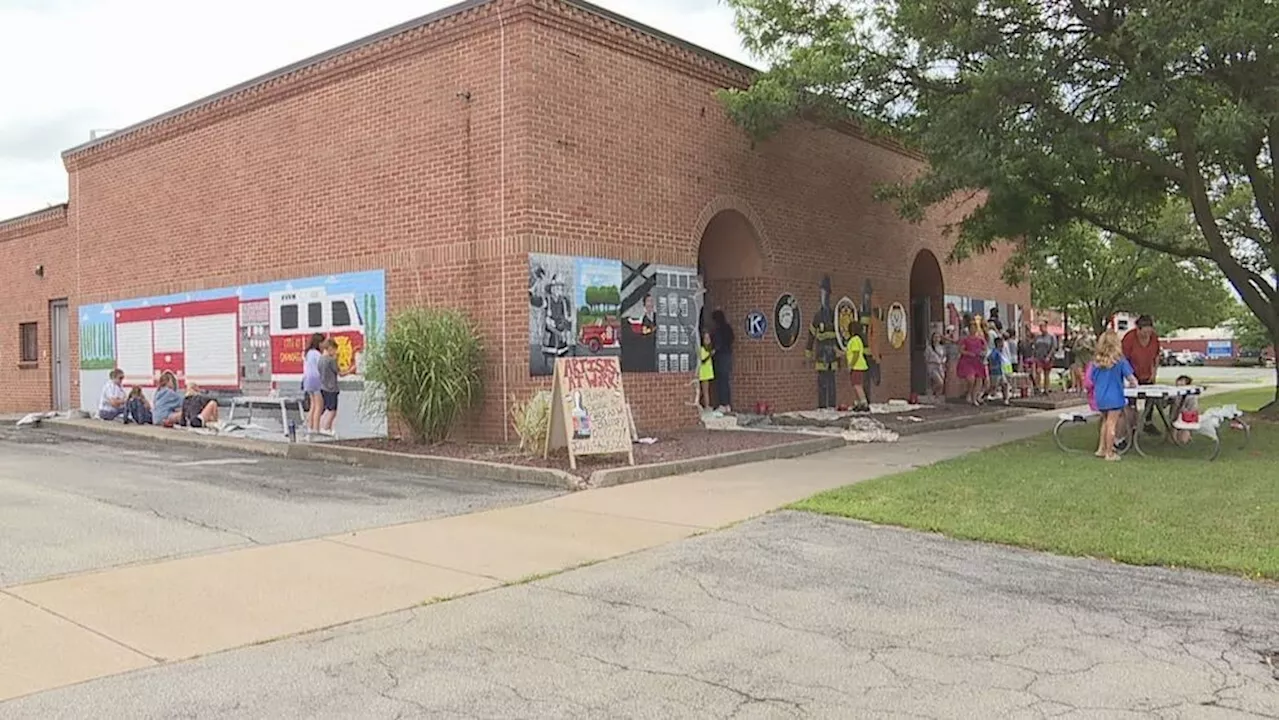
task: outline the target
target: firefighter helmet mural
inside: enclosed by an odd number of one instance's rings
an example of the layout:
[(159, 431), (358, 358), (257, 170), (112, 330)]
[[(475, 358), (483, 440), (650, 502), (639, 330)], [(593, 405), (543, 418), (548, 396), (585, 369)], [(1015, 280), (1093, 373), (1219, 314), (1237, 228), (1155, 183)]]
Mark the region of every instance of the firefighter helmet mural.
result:
[(338, 415), (343, 437), (381, 436), (386, 434), (385, 414), (357, 412), (363, 390), (361, 359), (368, 342), (379, 337), (386, 314), (384, 271), (378, 270), (199, 291), (81, 306), (78, 310), (81, 408), (96, 413), (101, 389), (112, 369), (122, 370), (130, 387), (141, 387), (149, 395), (163, 372), (172, 372), (182, 386), (197, 385), (206, 391), (225, 396), (298, 393), (303, 371), (303, 356), (308, 338), (315, 332), (335, 340), (345, 402), (354, 410)]
[(814, 362), (814, 366), (817, 376), (818, 398), (817, 407), (823, 409), (836, 407), (836, 373), (839, 363), (839, 357), (835, 317), (830, 301), (831, 289), (830, 278), (824, 275), (819, 284), (819, 306), (814, 315), (810, 325), (806, 348), (806, 357)]

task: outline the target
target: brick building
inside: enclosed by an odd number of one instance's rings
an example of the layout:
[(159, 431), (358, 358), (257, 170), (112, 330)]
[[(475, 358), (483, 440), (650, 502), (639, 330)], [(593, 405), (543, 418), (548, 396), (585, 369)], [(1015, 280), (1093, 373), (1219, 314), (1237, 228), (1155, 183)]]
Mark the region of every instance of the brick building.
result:
[[(546, 305), (531, 307), (555, 274), (575, 308), (569, 353), (617, 351), (617, 332), (647, 312), (690, 324), (678, 298), (697, 303), (697, 273), (705, 277), (705, 306), (723, 308), (738, 328), (734, 404), (770, 403), (776, 410), (814, 406), (813, 365), (804, 361), (804, 329), (795, 340), (776, 320), (796, 310), (803, 329), (817, 307), (820, 278), (830, 275), (832, 298), (892, 322), (907, 315), (921, 329), (943, 318), (943, 295), (1028, 307), (1028, 288), (1007, 288), (1000, 280), (1002, 252), (950, 266), (942, 226), (960, 219), (966, 207), (937, 210), (921, 224), (908, 224), (871, 198), (874, 185), (915, 173), (921, 160), (851, 129), (797, 123), (756, 146), (726, 117), (713, 92), (750, 83), (751, 69), (578, 0), (472, 0), (293, 65), (64, 152), (69, 203), (0, 223), (0, 263), (7, 269), (0, 319), (21, 342), (0, 344), (0, 411), (96, 405), (100, 383), (113, 365), (144, 386), (165, 368), (232, 393), (254, 384), (291, 389), (296, 376), (296, 332), (353, 328), (351, 347), (400, 308), (420, 304), (461, 306), (478, 322), (488, 348), (487, 392), (471, 433), (497, 439), (507, 435), (508, 400), (547, 386), (537, 367)], [(639, 363), (622, 348), (627, 393), (642, 429), (691, 424), (697, 416), (684, 402), (691, 376), (675, 359), (697, 334), (673, 325), (666, 339), (673, 352), (647, 346)], [(881, 398), (905, 395), (924, 375), (908, 331), (900, 348), (885, 340)], [(616, 291), (587, 313), (582, 285), (617, 283)], [(767, 318), (763, 338), (748, 337), (745, 322), (754, 311)]]

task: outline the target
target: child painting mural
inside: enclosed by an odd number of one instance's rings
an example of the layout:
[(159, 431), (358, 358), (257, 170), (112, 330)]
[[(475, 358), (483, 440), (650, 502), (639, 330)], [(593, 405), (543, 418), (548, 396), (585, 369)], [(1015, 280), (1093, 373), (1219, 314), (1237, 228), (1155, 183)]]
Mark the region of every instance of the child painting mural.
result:
[(340, 362), (338, 341), (329, 337), (321, 343), (321, 356), (318, 362), (320, 377), (320, 393), (323, 409), (320, 417), (319, 432), (324, 435), (335, 436), (334, 427), (339, 408), (340, 378), (352, 373), (354, 369), (349, 360), (345, 366)]

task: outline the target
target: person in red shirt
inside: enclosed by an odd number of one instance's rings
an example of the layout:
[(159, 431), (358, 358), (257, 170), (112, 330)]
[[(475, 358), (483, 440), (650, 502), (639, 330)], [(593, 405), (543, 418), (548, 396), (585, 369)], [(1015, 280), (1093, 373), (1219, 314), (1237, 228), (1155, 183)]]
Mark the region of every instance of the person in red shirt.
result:
[[(1150, 385), (1155, 383), (1159, 366), (1161, 347), (1160, 341), (1155, 331), (1152, 318), (1146, 314), (1138, 318), (1135, 328), (1124, 335), (1122, 342), (1122, 350), (1125, 357), (1129, 362), (1140, 385)], [(1153, 435), (1160, 434), (1153, 422), (1153, 415), (1155, 408), (1151, 401), (1146, 401), (1144, 409), (1143, 418), (1144, 432)]]

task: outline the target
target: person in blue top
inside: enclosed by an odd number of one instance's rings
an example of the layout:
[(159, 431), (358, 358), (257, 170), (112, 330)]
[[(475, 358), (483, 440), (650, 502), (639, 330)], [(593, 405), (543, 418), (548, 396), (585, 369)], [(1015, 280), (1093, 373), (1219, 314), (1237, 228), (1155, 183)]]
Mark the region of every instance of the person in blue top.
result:
[(153, 420), (154, 424), (170, 427), (180, 423), (182, 414), (183, 394), (179, 392), (176, 378), (172, 372), (166, 371), (161, 374), (152, 404)]
[(1094, 362), (1090, 371), (1089, 381), (1093, 388), (1094, 400), (1102, 418), (1097, 456), (1109, 461), (1118, 461), (1120, 457), (1115, 450), (1116, 430), (1127, 405), (1124, 391), (1126, 386), (1137, 387), (1137, 382), (1133, 368), (1123, 354), (1120, 338), (1115, 332), (1108, 330), (1098, 338), (1095, 348)]
[(1002, 333), (992, 333), (991, 338), (991, 347), (987, 359), (990, 381), (989, 397), (994, 397), (998, 389), (1003, 405), (1010, 405), (1010, 397), (1008, 379), (1005, 372), (1012, 372), (1007, 368), (1008, 364), (1005, 352), (1005, 341)]

